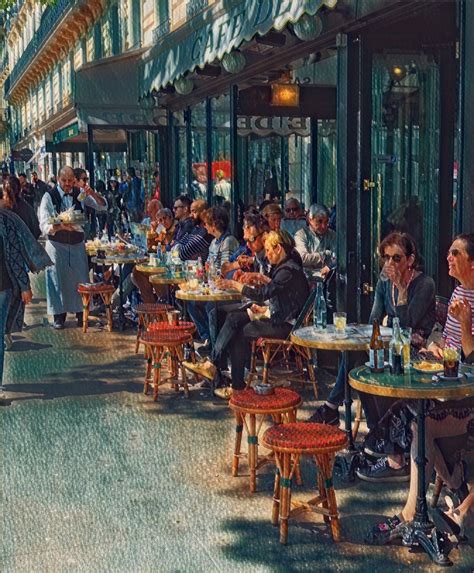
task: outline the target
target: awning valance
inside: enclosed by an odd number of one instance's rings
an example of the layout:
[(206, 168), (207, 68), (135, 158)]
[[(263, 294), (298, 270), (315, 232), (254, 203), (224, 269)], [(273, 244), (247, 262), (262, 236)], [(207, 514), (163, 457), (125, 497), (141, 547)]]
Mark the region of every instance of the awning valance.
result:
[(87, 125), (93, 125), (114, 126), (123, 128), (144, 126), (149, 128), (166, 124), (166, 111), (154, 108), (149, 110), (139, 104), (139, 62), (144, 51), (140, 49), (82, 66), (76, 73), (75, 94), (75, 106), (81, 132), (87, 131)]
[(142, 66), (142, 80), (141, 93), (145, 94), (166, 86), (187, 72), (215, 61), (239, 46), (242, 42), (251, 40), (256, 34), (264, 35), (272, 29), (281, 30), (289, 23), (296, 23), (303, 14), (314, 15), (324, 4), (333, 7), (337, 0), (236, 0), (226, 11), (216, 15), (211, 11), (207, 11), (189, 22), (187, 33), (183, 36), (182, 31), (178, 30), (160, 40), (159, 45), (154, 46), (144, 58)]

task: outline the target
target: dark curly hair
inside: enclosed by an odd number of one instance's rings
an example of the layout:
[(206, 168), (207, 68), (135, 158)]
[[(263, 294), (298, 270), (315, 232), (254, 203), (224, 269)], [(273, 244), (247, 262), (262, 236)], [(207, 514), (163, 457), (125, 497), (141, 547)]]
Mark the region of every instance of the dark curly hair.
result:
[(223, 233), (227, 231), (229, 226), (229, 213), (225, 208), (216, 206), (212, 207), (202, 214), (202, 217), (206, 224), (216, 228), (219, 231)]
[(386, 236), (379, 245), (378, 249), (379, 257), (384, 257), (386, 247), (391, 246), (399, 246), (403, 251), (406, 257), (414, 256), (414, 262), (412, 266), (415, 270), (421, 263), (417, 247), (415, 241), (412, 236), (407, 233), (395, 231)]

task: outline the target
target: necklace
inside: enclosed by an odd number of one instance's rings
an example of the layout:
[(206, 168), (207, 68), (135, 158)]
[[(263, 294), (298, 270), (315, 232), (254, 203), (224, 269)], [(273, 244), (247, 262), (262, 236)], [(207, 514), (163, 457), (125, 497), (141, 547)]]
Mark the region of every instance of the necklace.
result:
[[(396, 307), (395, 292), (395, 286), (392, 282), (391, 287), (391, 294), (392, 304), (394, 308)], [(406, 286), (407, 290), (413, 279), (415, 274), (415, 270), (413, 269), (412, 268), (411, 274)], [(398, 298), (398, 288), (397, 290), (397, 300)]]

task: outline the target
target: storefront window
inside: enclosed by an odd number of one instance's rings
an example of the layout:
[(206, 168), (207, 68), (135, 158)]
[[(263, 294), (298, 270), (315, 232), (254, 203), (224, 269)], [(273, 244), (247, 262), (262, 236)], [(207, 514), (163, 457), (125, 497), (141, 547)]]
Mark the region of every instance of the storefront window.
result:
[(231, 200), (231, 173), (230, 150), (230, 108), (228, 95), (224, 95), (217, 98), (212, 98), (211, 106), (212, 112), (212, 167), (213, 189), (212, 197), (214, 203)]

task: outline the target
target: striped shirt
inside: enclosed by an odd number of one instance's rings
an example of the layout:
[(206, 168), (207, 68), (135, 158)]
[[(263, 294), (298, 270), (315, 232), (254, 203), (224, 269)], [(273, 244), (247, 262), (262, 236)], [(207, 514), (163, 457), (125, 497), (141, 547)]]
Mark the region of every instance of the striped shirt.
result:
[[(443, 338), (445, 342), (445, 346), (461, 348), (461, 327), (459, 321), (449, 314), (443, 331)], [(450, 303), (457, 299), (463, 300), (464, 298), (467, 299), (470, 305), (473, 310), (472, 317), (471, 331), (474, 335), (474, 291), (461, 285), (456, 287), (450, 299)]]

